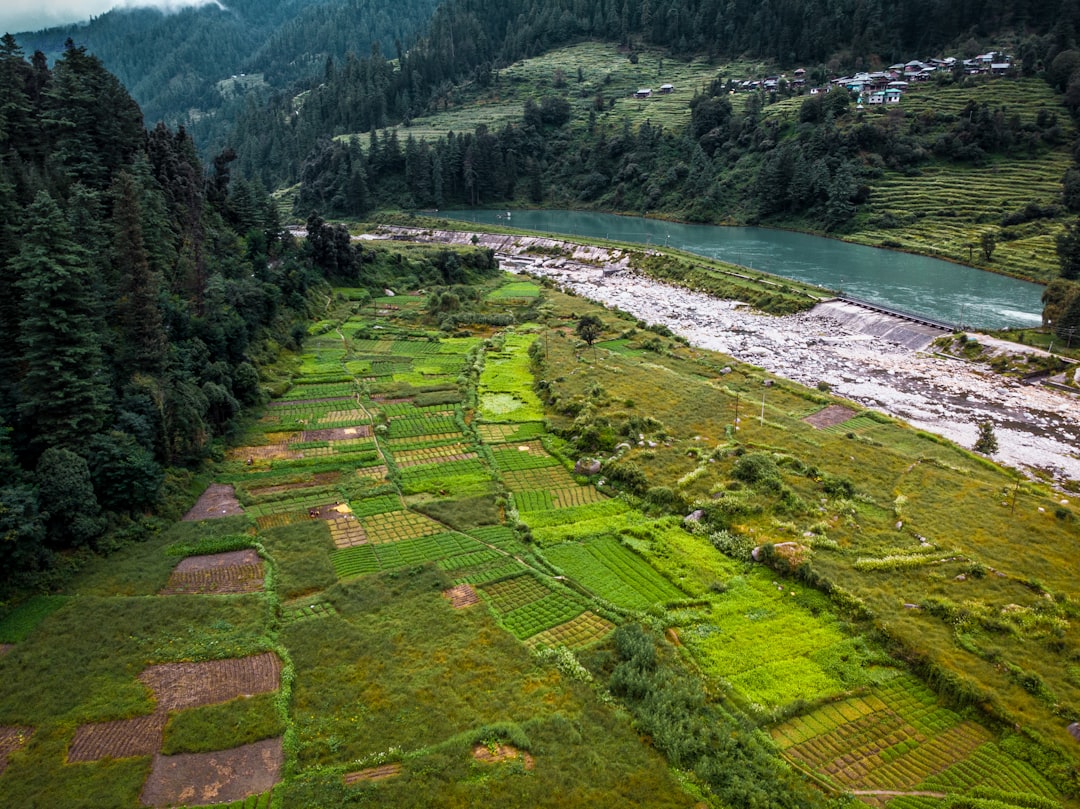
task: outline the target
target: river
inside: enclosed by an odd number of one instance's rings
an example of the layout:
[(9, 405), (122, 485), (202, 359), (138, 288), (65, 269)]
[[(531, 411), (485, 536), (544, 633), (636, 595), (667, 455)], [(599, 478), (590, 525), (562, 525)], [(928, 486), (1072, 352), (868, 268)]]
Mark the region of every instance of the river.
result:
[(1040, 285), (970, 267), (916, 255), (853, 244), (808, 234), (763, 228), (696, 225), (591, 212), (544, 210), (475, 210), (439, 211), (440, 217), (483, 224), (501, 225), (541, 232), (671, 247), (804, 282), (935, 320), (982, 329), (1040, 325), (1042, 309)]

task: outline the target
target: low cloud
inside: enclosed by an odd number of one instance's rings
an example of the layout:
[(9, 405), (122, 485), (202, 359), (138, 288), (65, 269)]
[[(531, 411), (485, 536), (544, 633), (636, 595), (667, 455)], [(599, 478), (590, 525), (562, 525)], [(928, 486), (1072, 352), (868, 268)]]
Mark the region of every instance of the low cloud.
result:
[(4, 0), (0, 7), (0, 32), (11, 32), (32, 31), (44, 28), (88, 20), (92, 16), (98, 16), (114, 8), (156, 8), (166, 13), (174, 13), (188, 7), (215, 5), (222, 9), (226, 7), (218, 0)]

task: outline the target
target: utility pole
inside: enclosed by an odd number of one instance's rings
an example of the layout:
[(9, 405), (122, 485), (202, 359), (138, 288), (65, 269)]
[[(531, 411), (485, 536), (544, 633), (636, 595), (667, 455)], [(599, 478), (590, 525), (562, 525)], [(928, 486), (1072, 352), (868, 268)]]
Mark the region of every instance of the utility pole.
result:
[(764, 422), (765, 396), (765, 392), (763, 390), (762, 396), (761, 409), (760, 422), (760, 426), (764, 427), (763, 426)]
[(736, 394), (734, 425), (736, 430), (738, 429), (739, 419), (739, 408), (740, 394)]

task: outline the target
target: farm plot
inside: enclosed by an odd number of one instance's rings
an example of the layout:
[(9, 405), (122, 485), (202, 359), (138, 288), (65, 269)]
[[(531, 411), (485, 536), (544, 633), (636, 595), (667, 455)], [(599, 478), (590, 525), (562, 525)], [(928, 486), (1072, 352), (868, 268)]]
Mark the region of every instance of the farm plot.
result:
[(472, 586), (468, 584), (459, 584), (442, 592), (443, 597), (448, 599), (453, 609), (460, 609), (480, 603), (480, 599), (478, 594)]
[(284, 760), (282, 738), (275, 738), (217, 752), (166, 756), (156, 755), (141, 795), (142, 804), (150, 806), (169, 806), (183, 804), (195, 804), (222, 803), (241, 800), (270, 791), (281, 779), (281, 771)]
[(541, 632), (574, 619), (585, 611), (583, 605), (566, 595), (549, 591), (549, 594), (499, 616), (500, 623), (519, 640), (525, 640)]
[(542, 422), (518, 422), (507, 424), (500, 424), (478, 423), (475, 427), (480, 438), (484, 443), (493, 444), (508, 442), (517, 442), (540, 437), (547, 432)]
[(160, 591), (160, 595), (199, 594), (231, 594), (256, 592), (262, 588), (264, 577), (262, 561), (255, 550), (249, 549), (225, 553), (186, 557), (173, 569), (165, 588)]
[(275, 653), (268, 652), (248, 657), (208, 661), (161, 664), (148, 667), (138, 677), (153, 693), (157, 704), (157, 711), (176, 711), (228, 701), (239, 697), (275, 691), (280, 687), (281, 662)]
[(503, 285), (490, 292), (486, 295), (486, 300), (490, 302), (526, 305), (533, 303), (540, 295), (540, 287), (534, 283), (523, 281), (515, 281)]
[(520, 519), (532, 529), (617, 517), (632, 510), (626, 502), (620, 499), (605, 498), (597, 502), (560, 508), (555, 505), (555, 499), (551, 498), (552, 508), (526, 509), (522, 506), (542, 501), (544, 497), (533, 497), (531, 492), (520, 497), (515, 493), (514, 500), (520, 512)]
[(369, 541), (367, 533), (362, 523), (353, 517), (348, 515), (335, 519), (329, 520), (328, 525), (335, 548), (344, 548), (367, 544)]
[(425, 416), (396, 417), (390, 421), (388, 434), (390, 439), (415, 438), (419, 436), (446, 435), (456, 435), (461, 438), (460, 427), (452, 416)]
[(501, 476), (508, 489), (514, 492), (536, 491), (541, 490), (549, 491), (564, 490), (578, 488), (578, 485), (566, 468), (559, 464), (546, 467), (504, 472)]
[(532, 388), (533, 381), (528, 353), (529, 346), (537, 339), (535, 335), (511, 334), (506, 335), (502, 350), (497, 352), (491, 351), (487, 353), (478, 388), (479, 396), (479, 412), (483, 420), (489, 422), (534, 422), (543, 420), (543, 406)]
[(618, 606), (630, 609), (645, 609), (654, 604), (680, 599), (685, 595), (664, 578), (642, 558), (622, 545), (614, 537), (600, 537), (583, 543), (567, 543), (547, 549), (544, 554), (550, 562), (598, 596)]
[(528, 574), (480, 587), (481, 591), (492, 607), (504, 627), (520, 641), (576, 618), (584, 612), (584, 607), (569, 595), (552, 590), (536, 577)]
[(759, 575), (729, 579), (727, 592), (713, 602), (710, 622), (696, 625), (681, 633), (681, 637), (705, 673), (729, 683), (751, 703), (762, 706), (783, 705), (797, 699), (819, 699), (843, 692), (848, 686), (824, 666), (830, 650), (842, 647), (846, 638), (835, 625), (788, 601), (794, 589), (780, 590)]
[(485, 544), (513, 553), (519, 553), (525, 550), (525, 547), (510, 528), (502, 525), (493, 525), (470, 529), (467, 533)]
[(331, 562), (338, 577), (344, 579), (382, 570), (389, 570), (422, 564), (484, 549), (481, 544), (472, 538), (462, 534), (447, 532), (381, 545), (370, 544), (334, 551), (331, 555)]
[(832, 703), (773, 727), (772, 738), (789, 758), (848, 789), (893, 790), (914, 790), (958, 794), (980, 784), (1010, 792), (1033, 794), (1056, 799), (1058, 794), (1031, 765), (1005, 755), (991, 740), (988, 730), (939, 705), (937, 697), (913, 677), (899, 676), (874, 688), (869, 694)]
[(153, 714), (129, 719), (83, 725), (77, 729), (67, 755), (67, 762), (72, 763), (96, 761), (107, 757), (116, 759), (129, 757), (154, 755), (161, 750), (164, 729), (168, 715), (161, 710)]
[(0, 726), (0, 775), (6, 769), (10, 755), (25, 746), (33, 733), (33, 728), (17, 726)]
[(369, 515), (363, 518), (363, 524), (369, 540), (372, 544), (390, 543), (445, 532), (446, 528), (440, 523), (422, 514), (405, 510), (398, 510)]
[(510, 447), (494, 449), (492, 453), (496, 467), (500, 472), (521, 471), (560, 465), (559, 461), (548, 453), (538, 441), (533, 441)]
[(616, 626), (606, 619), (590, 611), (585, 611), (580, 615), (564, 623), (538, 633), (529, 638), (527, 642), (530, 647), (553, 647), (564, 646), (570, 648), (582, 648), (604, 639)]
[(330, 383), (314, 383), (298, 382), (274, 401), (268, 404), (271, 409), (282, 406), (287, 403), (294, 400), (308, 400), (315, 401), (333, 399), (345, 399), (350, 398), (358, 392), (354, 382)]
[(938, 790), (952, 793), (966, 792), (975, 787), (982, 786), (1016, 794), (1027, 793), (1054, 800), (1060, 800), (1058, 792), (1030, 763), (1013, 758), (1005, 753), (993, 742), (987, 742), (976, 748), (971, 754), (918, 784), (917, 788), (921, 790)]
[(287, 623), (309, 619), (330, 617), (338, 614), (336, 609), (331, 603), (324, 601), (309, 602), (303, 603), (292, 603), (283, 605), (281, 616), (283, 621)]
[(399, 471), (398, 475), (402, 492), (406, 494), (431, 493), (435, 492), (458, 495), (489, 488), (492, 482), (491, 474), (487, 466), (477, 459), (469, 459), (409, 467)]

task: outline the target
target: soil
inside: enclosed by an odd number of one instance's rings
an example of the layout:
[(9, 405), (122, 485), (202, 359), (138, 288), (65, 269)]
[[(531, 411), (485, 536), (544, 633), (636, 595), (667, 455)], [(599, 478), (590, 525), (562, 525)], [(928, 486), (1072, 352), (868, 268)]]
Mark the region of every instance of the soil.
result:
[(193, 507), (184, 515), (183, 519), (189, 521), (216, 518), (243, 514), (243, 510), (235, 495), (233, 486), (225, 484), (211, 484), (203, 493)]
[(372, 430), (370, 424), (345, 427), (320, 429), (303, 431), (301, 440), (303, 442), (345, 440), (372, 436)]
[(483, 763), (499, 763), (520, 758), (522, 759), (526, 770), (532, 770), (535, 765), (535, 759), (527, 752), (521, 751), (510, 745), (500, 744), (489, 746), (478, 744), (473, 747), (473, 758)]
[(192, 556), (184, 559), (173, 569), (166, 587), (160, 591), (159, 595), (202, 594), (231, 594), (257, 592), (262, 589), (264, 581), (264, 570), (262, 561), (254, 549), (208, 555)]
[(70, 763), (95, 761), (107, 757), (118, 759), (128, 757), (153, 755), (161, 751), (163, 731), (167, 718), (166, 712), (159, 711), (153, 714), (130, 719), (83, 725), (77, 729), (66, 759)]
[(275, 738), (219, 752), (169, 756), (155, 755), (150, 774), (142, 790), (141, 801), (144, 806), (171, 806), (181, 804), (193, 805), (230, 802), (270, 791), (280, 780), (283, 761), (282, 738)]
[(0, 726), (0, 774), (6, 769), (10, 754), (22, 748), (29, 740), (34, 731), (33, 727), (7, 726)]
[(154, 693), (158, 712), (178, 710), (223, 702), (239, 697), (274, 691), (280, 687), (281, 661), (274, 653), (268, 652), (248, 657), (200, 662), (189, 662), (155, 665), (144, 670), (139, 678)]
[(8, 653), (14, 648), (14, 644), (6, 643), (0, 643), (0, 657), (2, 657)]
[(848, 408), (841, 405), (829, 405), (822, 410), (804, 418), (803, 421), (818, 429), (823, 429), (837, 425), (849, 420), (855, 416), (856, 412)]
[(457, 609), (461, 609), (479, 603), (480, 599), (474, 588), (468, 584), (461, 584), (444, 591), (442, 595), (449, 600), (452, 608)]
[(400, 774), (403, 766), (397, 762), (392, 764), (387, 764), (351, 773), (346, 773), (343, 777), (345, 785), (352, 785), (357, 783), (379, 781), (394, 777)]

